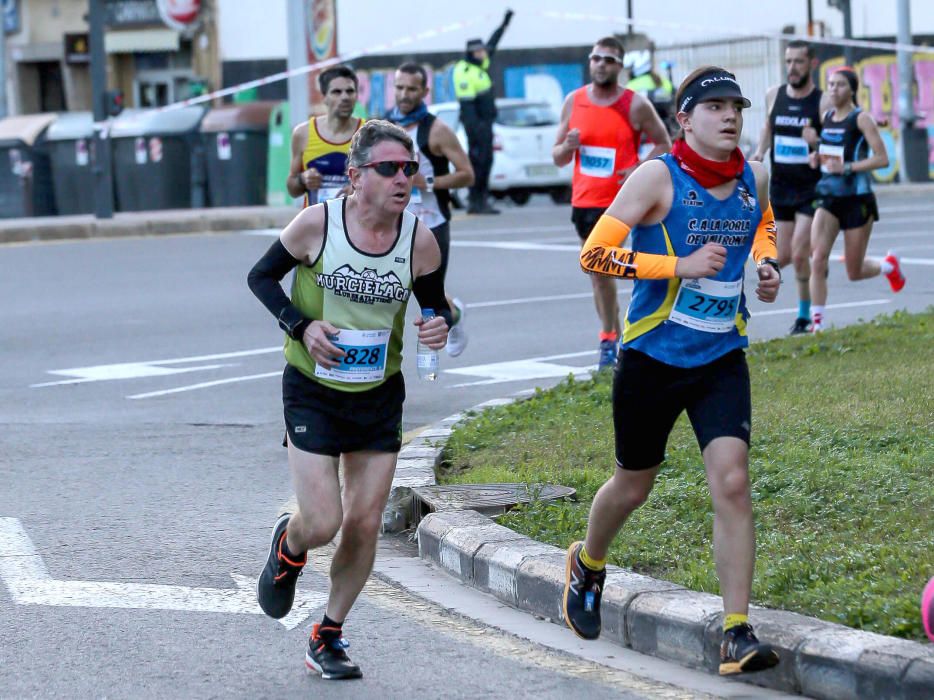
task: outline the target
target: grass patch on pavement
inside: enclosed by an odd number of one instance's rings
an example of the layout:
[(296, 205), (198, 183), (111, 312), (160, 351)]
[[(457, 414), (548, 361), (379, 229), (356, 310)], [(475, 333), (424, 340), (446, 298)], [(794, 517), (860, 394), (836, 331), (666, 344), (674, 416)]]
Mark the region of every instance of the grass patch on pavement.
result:
[[(757, 561), (752, 600), (760, 605), (794, 611), (865, 630), (918, 640), (925, 639), (919, 612), (920, 592), (934, 572), (934, 309), (920, 314), (900, 313), (819, 335), (779, 339), (752, 345), (748, 352), (753, 394), (753, 443), (750, 459), (753, 504), (757, 526)], [(566, 381), (525, 401), (483, 411), (452, 433), (439, 476), (443, 483), (523, 482), (564, 484), (577, 489), (579, 501), (554, 504), (535, 503), (508, 513), (500, 522), (522, 533), (563, 548), (584, 536), (591, 499), (614, 469), (610, 375), (607, 371), (594, 379)], [(668, 457), (648, 502), (631, 517), (609, 553), (611, 563), (701, 591), (719, 593), (712, 551), (712, 510), (700, 453), (686, 416), (681, 416), (668, 442)]]

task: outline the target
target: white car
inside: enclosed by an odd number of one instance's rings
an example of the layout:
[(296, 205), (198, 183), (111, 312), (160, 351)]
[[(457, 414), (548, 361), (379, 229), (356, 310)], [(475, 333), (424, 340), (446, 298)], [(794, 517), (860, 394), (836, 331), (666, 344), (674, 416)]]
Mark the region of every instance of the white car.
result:
[[(494, 159), (489, 182), (490, 195), (500, 199), (507, 196), (518, 205), (525, 205), (533, 193), (548, 193), (557, 204), (570, 202), (573, 163), (561, 168), (554, 165), (551, 154), (559, 122), (558, 116), (548, 103), (516, 98), (500, 98), (496, 100), (498, 115), (494, 124)], [(459, 105), (456, 101), (429, 105), (429, 110), (454, 130), (464, 149), (468, 151), (466, 135), (459, 119)]]

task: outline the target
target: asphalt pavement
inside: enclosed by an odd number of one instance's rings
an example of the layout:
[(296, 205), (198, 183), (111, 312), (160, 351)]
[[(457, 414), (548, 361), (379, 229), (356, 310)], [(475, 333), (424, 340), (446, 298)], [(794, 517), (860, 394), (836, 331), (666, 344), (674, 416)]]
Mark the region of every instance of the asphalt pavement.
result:
[[(225, 232), (157, 236), (152, 228), (134, 229), (136, 219), (124, 218), (124, 228), (87, 240), (0, 245), (0, 354), (0, 414), (6, 426), (0, 447), (0, 548), (0, 697), (281, 697), (324, 692), (321, 680), (303, 676), (302, 647), (326, 586), (321, 558), (300, 582), (305, 604), (291, 629), (255, 613), (248, 590), (265, 558), (270, 526), (291, 493), (281, 440), (281, 332), (245, 286), (246, 273), (277, 232), (253, 221)], [(382, 544), (377, 573), (346, 625), (352, 654), (365, 670), (364, 681), (325, 688), (334, 697), (486, 697), (494, 695), (557, 697), (583, 692), (589, 697), (779, 697), (776, 693), (721, 679), (619, 648), (584, 645), (568, 632), (511, 610), (459, 584), (414, 557), (412, 544), (389, 537)], [(587, 278), (579, 272), (568, 208), (535, 199), (527, 207), (507, 209), (501, 216), (455, 220), (448, 288), (467, 303), (468, 350), (458, 359), (444, 357), (437, 382), (418, 381), (411, 351), (403, 361), (408, 393), (404, 428), (413, 429), (495, 397), (554, 383), (595, 363), (597, 326)], [(882, 192), (882, 216), (868, 248), (874, 256), (894, 247), (905, 257), (906, 289), (894, 296), (883, 279), (849, 283), (839, 262), (831, 267), (828, 321), (839, 326), (900, 309), (920, 310), (934, 303), (934, 246), (929, 231), (934, 205), (923, 193)], [(774, 306), (751, 301), (753, 340), (784, 335), (795, 314), (794, 290), (787, 284)], [(623, 308), (629, 291), (620, 285)]]

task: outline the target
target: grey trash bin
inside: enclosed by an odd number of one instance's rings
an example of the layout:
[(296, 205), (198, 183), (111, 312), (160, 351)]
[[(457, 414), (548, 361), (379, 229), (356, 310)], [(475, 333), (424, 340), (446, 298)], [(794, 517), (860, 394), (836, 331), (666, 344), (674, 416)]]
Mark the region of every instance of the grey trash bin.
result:
[(49, 126), (46, 136), (47, 149), (50, 157), (53, 183), (57, 210), (60, 215), (82, 214), (93, 213), (95, 209), (95, 180), (92, 167), (93, 132), (93, 115), (88, 111), (61, 114), (58, 119)]
[(204, 144), (207, 175), (208, 197), (211, 206), (231, 206), (262, 205), (266, 203), (268, 146), (268, 138), (270, 114), (279, 103), (272, 101), (258, 101), (230, 105), (211, 110), (202, 121), (201, 128)]
[(54, 215), (56, 211), (49, 155), (46, 149), (45, 136), (47, 129), (58, 117), (53, 113), (15, 116), (0, 120), (0, 218), (10, 218)]
[(200, 142), (199, 127), (206, 108), (195, 106), (164, 111), (131, 109), (125, 111), (113, 121), (111, 132), (116, 201), (117, 211), (137, 211), (199, 207), (204, 206), (204, 175), (203, 148)]

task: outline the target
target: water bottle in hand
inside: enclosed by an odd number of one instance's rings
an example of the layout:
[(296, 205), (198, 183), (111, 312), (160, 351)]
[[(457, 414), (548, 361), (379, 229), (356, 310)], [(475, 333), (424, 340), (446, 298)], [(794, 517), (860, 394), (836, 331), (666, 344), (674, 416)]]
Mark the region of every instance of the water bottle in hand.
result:
[[(438, 371), (439, 360), (439, 356), (437, 351), (418, 341), (417, 348), (417, 360), (418, 376), (422, 379), (430, 381), (436, 380)], [(422, 319), (426, 322), (435, 317), (434, 309), (424, 308), (422, 311)]]

